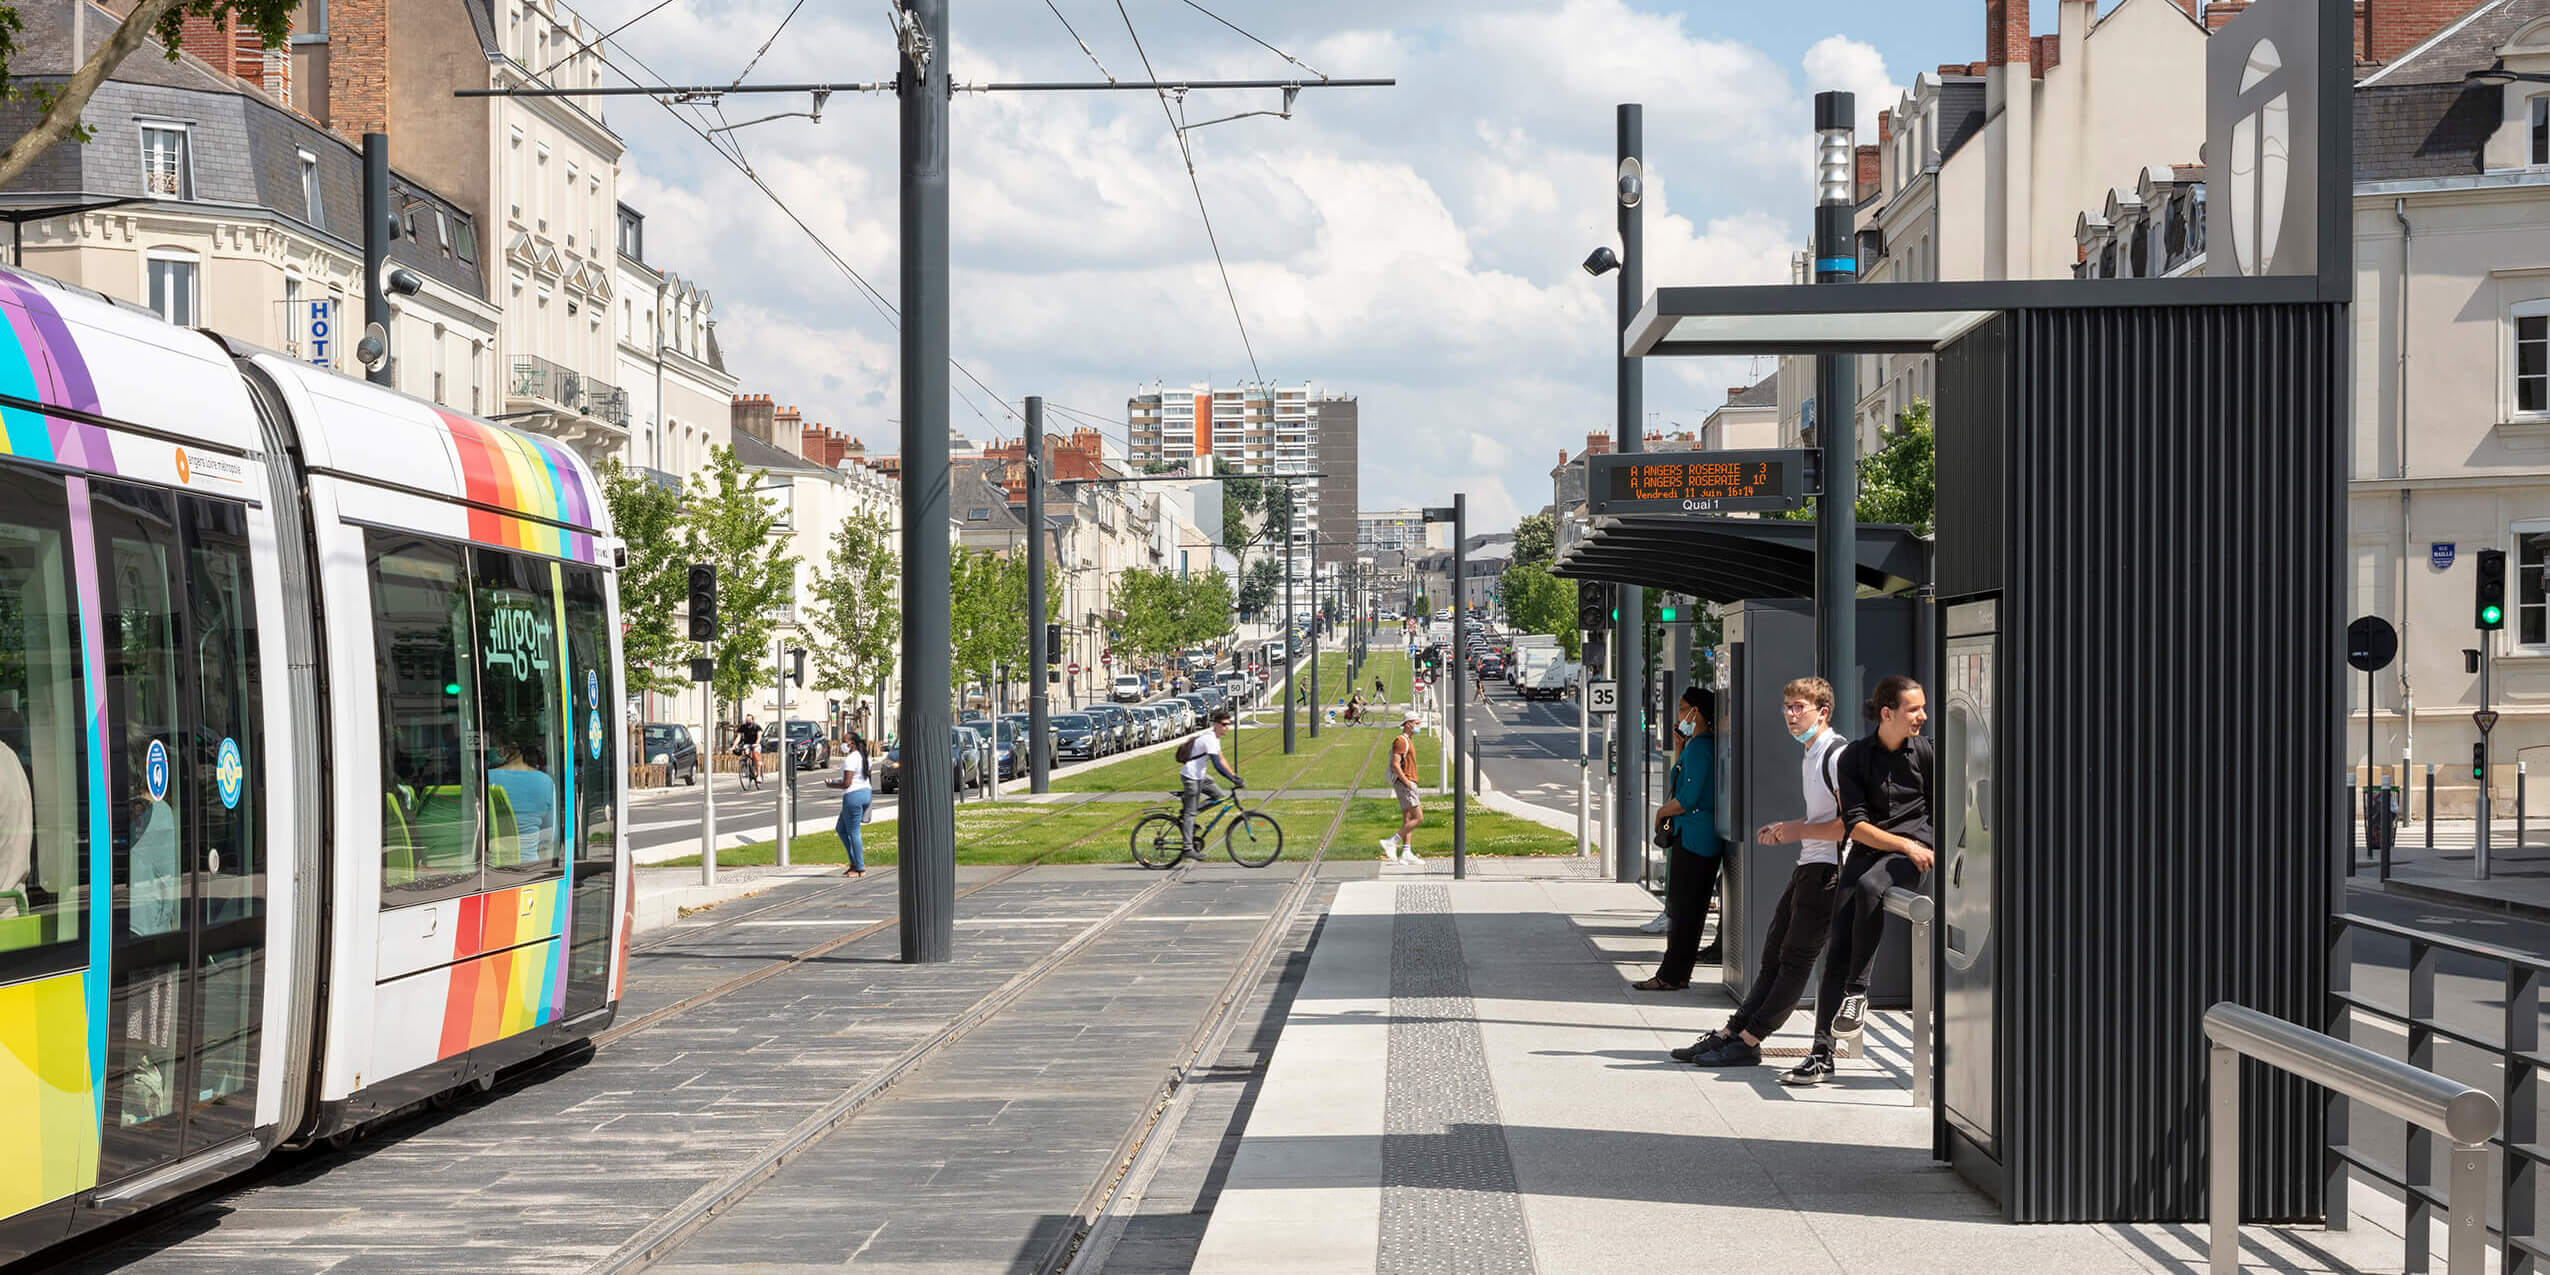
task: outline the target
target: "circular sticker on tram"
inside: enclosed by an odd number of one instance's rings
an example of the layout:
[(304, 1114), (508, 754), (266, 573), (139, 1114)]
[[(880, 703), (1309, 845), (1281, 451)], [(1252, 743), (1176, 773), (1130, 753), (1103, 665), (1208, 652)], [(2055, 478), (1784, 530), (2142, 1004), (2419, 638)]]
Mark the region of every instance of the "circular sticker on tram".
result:
[(589, 712), (587, 739), (589, 751), (592, 757), (597, 760), (601, 757), (604, 737), (601, 717), (597, 709)]
[(219, 796), (226, 809), (235, 809), (241, 796), (244, 785), (245, 769), (240, 749), (232, 738), (225, 737), (221, 742), (218, 753), (215, 774)]
[(587, 678), (588, 705), (598, 707), (599, 700), (598, 689), (598, 675), (596, 670), (588, 669)]
[(145, 781), (147, 793), (151, 800), (158, 801), (165, 798), (169, 784), (169, 765), (167, 751), (162, 741), (153, 738), (148, 746), (145, 765)]

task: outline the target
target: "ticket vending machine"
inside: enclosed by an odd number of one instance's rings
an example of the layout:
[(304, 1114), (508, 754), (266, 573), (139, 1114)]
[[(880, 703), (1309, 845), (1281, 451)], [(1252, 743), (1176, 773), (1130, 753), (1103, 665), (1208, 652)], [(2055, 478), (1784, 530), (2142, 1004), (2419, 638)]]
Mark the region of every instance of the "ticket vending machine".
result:
[[(1750, 988), (1774, 908), (1798, 860), (1795, 844), (1758, 845), (1751, 834), (1764, 823), (1804, 817), (1800, 746), (1787, 732), (1782, 713), (1783, 688), (1790, 680), (1815, 675), (1815, 611), (1810, 599), (1746, 599), (1722, 610), (1725, 659), (1716, 727), (1719, 789), (1717, 806), (1725, 853), (1721, 934), (1724, 985), (1739, 998)], [(1915, 602), (1907, 597), (1863, 598), (1858, 603), (1859, 685), (1836, 688), (1832, 727), (1855, 739), (1870, 729), (1859, 710), (1880, 679), (1896, 673), (1917, 674)], [(1908, 931), (1900, 920), (1889, 916), (1870, 990), (1872, 1004), (1894, 1008), (1909, 1004)]]
[(1997, 599), (1955, 604), (1946, 608), (1943, 657), (1934, 720), (1940, 741), (1937, 819), (1942, 1001), (1940, 1052), (1944, 1116), (1953, 1158), (1987, 1179), (1997, 1178), (1996, 953), (1993, 941), (1995, 785), (1993, 754), (1999, 634)]

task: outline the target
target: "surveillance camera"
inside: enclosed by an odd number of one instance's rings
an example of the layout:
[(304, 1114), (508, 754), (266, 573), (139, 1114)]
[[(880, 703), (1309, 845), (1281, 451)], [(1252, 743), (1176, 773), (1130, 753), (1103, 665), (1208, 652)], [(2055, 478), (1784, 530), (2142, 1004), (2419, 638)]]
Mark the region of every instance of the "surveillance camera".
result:
[(1621, 264), (1613, 249), (1608, 246), (1602, 246), (1594, 250), (1582, 263), (1582, 267), (1590, 276), (1599, 277), (1618, 268)]
[(1620, 161), (1617, 180), (1619, 201), (1624, 208), (1636, 208), (1641, 201), (1643, 192), (1642, 179), (1642, 167), (1638, 158), (1630, 157)]
[(385, 363), (388, 355), (387, 334), (382, 325), (376, 323), (368, 325), (356, 348), (356, 357), (359, 364), (368, 370), (376, 370)]
[(403, 296), (413, 296), (420, 292), (423, 286), (421, 278), (405, 268), (392, 268), (388, 272), (385, 284), (385, 291), (391, 294)]

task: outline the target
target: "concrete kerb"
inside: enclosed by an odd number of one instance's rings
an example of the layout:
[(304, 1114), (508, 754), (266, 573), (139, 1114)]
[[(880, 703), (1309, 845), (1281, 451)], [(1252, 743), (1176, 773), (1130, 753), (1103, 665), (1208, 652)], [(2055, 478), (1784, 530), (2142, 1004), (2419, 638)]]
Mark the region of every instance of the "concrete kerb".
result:
[[(632, 932), (644, 933), (676, 924), (686, 910), (697, 910), (757, 894), (805, 877), (838, 875), (842, 869), (836, 865), (799, 865), (786, 868), (732, 869), (714, 887), (697, 884), (695, 869), (685, 868), (636, 873), (637, 898)], [(651, 877), (669, 878), (677, 876), (682, 880), (649, 881)]]

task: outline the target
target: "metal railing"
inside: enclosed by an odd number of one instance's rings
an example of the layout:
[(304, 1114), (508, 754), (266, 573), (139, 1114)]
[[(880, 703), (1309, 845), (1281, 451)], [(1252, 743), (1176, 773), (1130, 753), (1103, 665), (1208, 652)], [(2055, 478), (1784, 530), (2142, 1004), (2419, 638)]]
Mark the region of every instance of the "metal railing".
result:
[(1934, 1009), (1933, 996), (1932, 936), (1935, 902), (1929, 895), (1900, 887), (1890, 888), (1883, 899), (1886, 911), (1905, 920), (1909, 926), (1910, 965), (1912, 1085), (1914, 1106), (1923, 1108), (1931, 1104), (1932, 1041)]
[[(2408, 1122), (2414, 1130), (2447, 1135), (2454, 1143), (2445, 1198), (2448, 1268), (2456, 1275), (2475, 1275), (2484, 1269), (2488, 1232), (2488, 1144), (2501, 1128), (2498, 1102), (2483, 1091), (2339, 1039), (2226, 1001), (2208, 1009), (2202, 1019), (2208, 1050), (2210, 1272), (2231, 1275), (2238, 1271), (2240, 1206), (2240, 1057), (2248, 1057)], [(2432, 1193), (2404, 1183), (2410, 1198), (2406, 1270), (2424, 1271), (2429, 1243), (2421, 1198), (2432, 1204)], [(2334, 1226), (2344, 1224), (2344, 1192), (2334, 1190), (2328, 1206)], [(2413, 1146), (2410, 1177), (2418, 1177)]]
[[(2550, 1147), (2540, 1144), (2540, 1081), (2550, 1062), (2542, 1050), (2541, 989), (2550, 975), (2550, 959), (2493, 944), (2457, 938), (2352, 914), (2341, 914), (2330, 963), (2334, 1015), (2360, 1015), (2400, 1026), (2407, 1039), (2405, 1067), (2431, 1069), (2439, 1040), (2495, 1057), (2499, 1065), (2499, 1094), (2492, 1100), (2505, 1125), (2494, 1141), (2501, 1155), (2502, 1221), (2494, 1229), (2501, 1237), (2501, 1268), (2505, 1275), (2536, 1275), (2550, 1256), (2550, 1244), (2539, 1235), (2536, 1201), (2543, 1168), (2550, 1165)], [(2411, 1270), (2420, 1270), (2426, 1224), (2438, 1208), (2454, 1208), (2431, 1190), (2434, 1130), (2410, 1123), (2400, 1175), (2344, 1143), (2347, 1131), (2343, 1104), (2331, 1104), (2329, 1216), (2344, 1217), (2344, 1174), (2334, 1171), (2342, 1164), (2402, 1192), (2408, 1205)], [(2502, 967), (2502, 1028), (2494, 1041), (2443, 1024), (2437, 1009), (2437, 978), (2442, 956), (2470, 957)], [(2382, 1006), (2352, 991), (2353, 939), (2368, 934), (2406, 941), (2407, 1004), (2404, 1010)]]
[(512, 397), (549, 403), (566, 410), (608, 421), (625, 428), (629, 421), (628, 392), (588, 375), (537, 356), (523, 355), (513, 359)]

